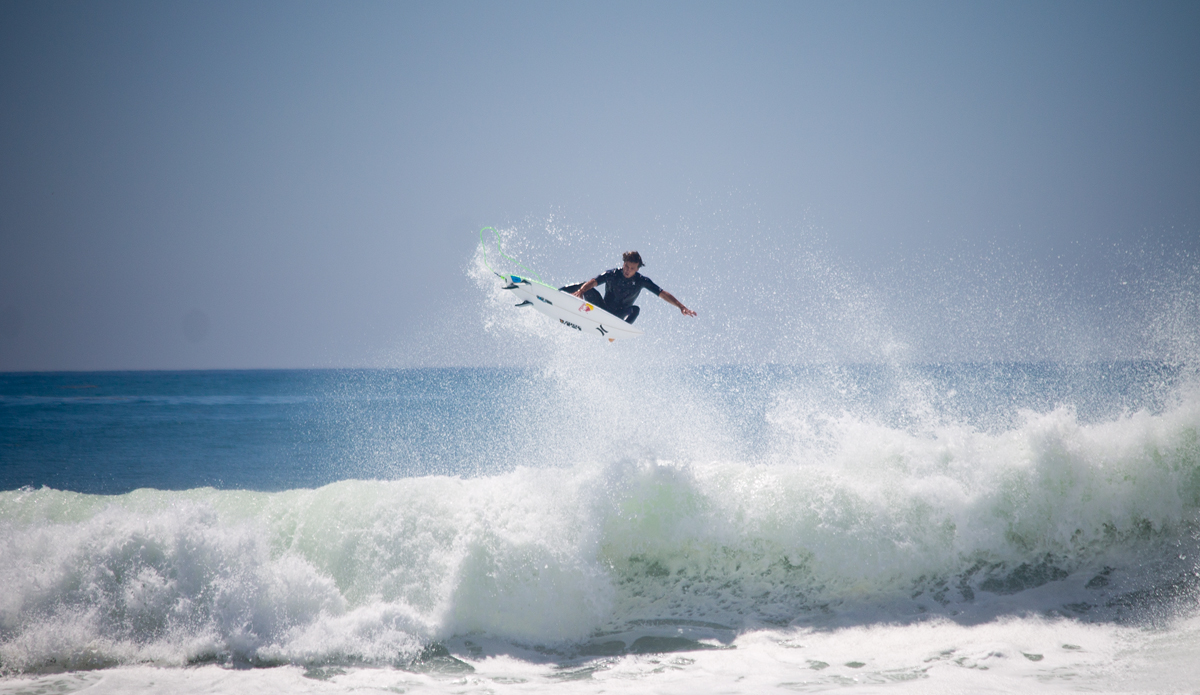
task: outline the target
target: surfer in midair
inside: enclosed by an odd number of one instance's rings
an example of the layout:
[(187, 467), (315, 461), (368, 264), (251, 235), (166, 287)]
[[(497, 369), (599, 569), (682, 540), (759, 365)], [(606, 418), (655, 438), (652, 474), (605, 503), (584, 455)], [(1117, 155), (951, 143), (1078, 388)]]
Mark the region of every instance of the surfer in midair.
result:
[[(669, 292), (662, 289), (650, 279), (640, 274), (639, 270), (644, 264), (638, 251), (628, 251), (623, 254), (623, 266), (609, 270), (581, 284), (571, 285), (560, 289), (600, 307), (631, 325), (640, 313), (640, 308), (634, 304), (641, 290), (645, 288), (679, 309), (684, 316), (697, 316), (696, 312), (689, 309)], [(607, 285), (605, 294), (602, 298), (596, 287), (601, 284)]]

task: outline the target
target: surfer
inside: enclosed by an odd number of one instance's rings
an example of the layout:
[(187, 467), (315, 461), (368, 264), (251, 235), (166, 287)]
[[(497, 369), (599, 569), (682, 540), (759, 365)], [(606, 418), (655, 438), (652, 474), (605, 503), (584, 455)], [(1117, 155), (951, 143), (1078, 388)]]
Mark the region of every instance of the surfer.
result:
[[(632, 324), (640, 313), (640, 307), (633, 305), (643, 287), (652, 292), (679, 309), (684, 316), (697, 316), (696, 312), (689, 309), (670, 293), (662, 289), (650, 279), (640, 274), (639, 270), (644, 264), (639, 253), (635, 250), (623, 253), (623, 266), (609, 270), (584, 283), (559, 288), (563, 291), (585, 300)], [(596, 287), (601, 284), (607, 285), (603, 299)]]

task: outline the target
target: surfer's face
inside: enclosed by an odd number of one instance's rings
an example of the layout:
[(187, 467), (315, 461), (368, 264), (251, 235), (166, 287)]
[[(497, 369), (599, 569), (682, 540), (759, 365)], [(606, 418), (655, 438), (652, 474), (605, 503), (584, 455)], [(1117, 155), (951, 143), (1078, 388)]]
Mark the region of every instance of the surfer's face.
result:
[(624, 261), (622, 271), (624, 278), (632, 278), (637, 273), (640, 266), (636, 263), (631, 261)]

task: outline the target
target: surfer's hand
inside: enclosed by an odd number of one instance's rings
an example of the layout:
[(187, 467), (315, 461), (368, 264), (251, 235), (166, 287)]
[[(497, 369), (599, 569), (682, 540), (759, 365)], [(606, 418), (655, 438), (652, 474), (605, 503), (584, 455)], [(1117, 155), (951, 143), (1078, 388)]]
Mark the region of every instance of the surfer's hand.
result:
[(680, 307), (682, 315), (694, 317), (698, 315), (695, 311), (691, 310), (684, 306)]
[(579, 298), (582, 298), (582, 290), (580, 289), (572, 293), (572, 296)]

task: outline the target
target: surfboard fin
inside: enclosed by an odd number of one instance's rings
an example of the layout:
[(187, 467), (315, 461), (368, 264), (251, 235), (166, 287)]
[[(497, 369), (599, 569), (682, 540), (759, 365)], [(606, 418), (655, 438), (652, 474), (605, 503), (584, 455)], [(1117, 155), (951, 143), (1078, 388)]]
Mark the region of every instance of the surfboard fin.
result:
[(528, 306), (532, 306), (532, 302), (528, 300), (526, 300), (521, 303), (515, 306), (519, 308), (522, 307)]
[(517, 285), (511, 282), (506, 286), (501, 289), (507, 290), (511, 290), (517, 288)]

